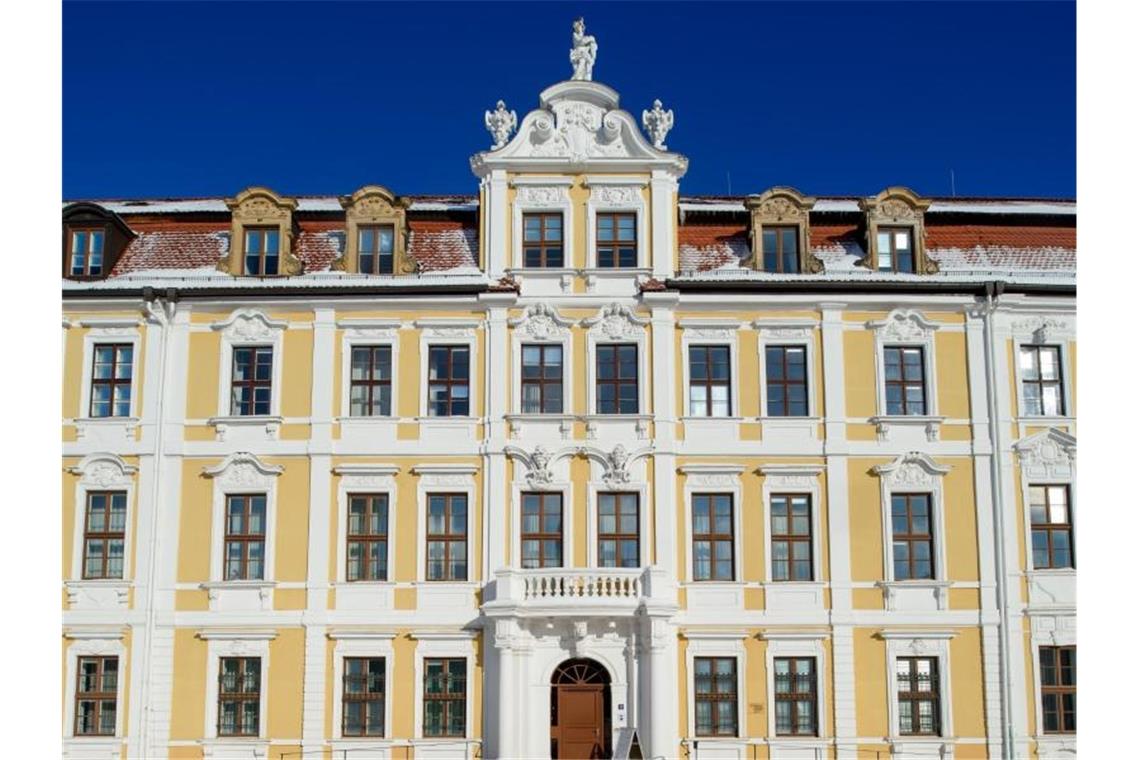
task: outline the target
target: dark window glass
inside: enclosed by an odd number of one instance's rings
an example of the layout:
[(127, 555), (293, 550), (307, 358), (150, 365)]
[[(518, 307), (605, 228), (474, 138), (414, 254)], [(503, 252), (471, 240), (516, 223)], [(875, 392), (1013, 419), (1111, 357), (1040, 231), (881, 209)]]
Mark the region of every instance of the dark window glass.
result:
[(596, 233), (597, 266), (604, 268), (631, 268), (637, 266), (637, 244), (636, 213), (598, 213), (596, 217)]
[(763, 226), (762, 231), (762, 243), (764, 272), (795, 273), (799, 271), (799, 261), (798, 228), (794, 226)]
[(563, 409), (563, 350), (561, 345), (534, 345), (528, 344), (522, 346), (522, 371), (521, 388), (523, 413), (561, 413)]
[(88, 492), (87, 497), (84, 532), (83, 579), (120, 579), (124, 577), (124, 556), (127, 492)]
[(370, 274), (394, 274), (394, 228), (390, 225), (369, 225), (358, 227), (358, 245), (359, 269), (361, 273)]
[(427, 737), (463, 737), (466, 733), (466, 658), (430, 658), (424, 660), (423, 717), (423, 734)]
[(775, 727), (777, 735), (806, 736), (814, 736), (818, 734), (817, 721), (817, 691), (815, 658), (796, 657), (798, 658), (774, 658)]
[(1069, 504), (1069, 487), (1064, 485), (1031, 485), (1029, 489), (1033, 563), (1035, 569), (1074, 567), (1072, 535), (1072, 521)]
[(523, 240), (524, 266), (528, 268), (560, 268), (564, 266), (562, 217), (561, 213), (525, 213), (523, 217)]
[(350, 416), (390, 416), (392, 412), (391, 388), (392, 384), (391, 347), (386, 345), (380, 346), (353, 346), (351, 350), (350, 391)]
[(698, 581), (734, 581), (734, 543), (733, 502), (731, 494), (694, 494), (692, 498), (693, 564), (693, 580)]
[(689, 367), (690, 373), (689, 396), (689, 415), (694, 416), (723, 417), (730, 416), (732, 412), (731, 405), (730, 356), (728, 346), (695, 346), (689, 346)]
[(231, 414), (237, 416), (260, 415), (269, 415), (271, 407), (273, 348), (266, 346), (256, 347), (234, 347), (233, 352), (233, 363), (231, 385)]
[(118, 673), (118, 658), (113, 656), (78, 657), (74, 733), (78, 736), (114, 736), (116, 732)]
[(465, 494), (428, 494), (426, 535), (427, 543), (426, 578), (430, 581), (467, 581), (467, 533), (468, 529), (467, 498)]
[(1023, 414), (1028, 415), (1060, 416), (1065, 414), (1061, 371), (1060, 348), (1053, 346), (1022, 346), (1020, 350), (1020, 363), (1024, 406)]
[(813, 581), (811, 511), (810, 496), (806, 494), (773, 494), (770, 501), (772, 556), (772, 581)]
[(694, 662), (695, 731), (698, 736), (738, 736), (737, 665), (735, 657), (695, 657)]
[(1044, 733), (1075, 733), (1076, 726), (1076, 646), (1041, 646), (1039, 650), (1039, 659), (1042, 696), (1042, 728)]
[(93, 347), (90, 410), (91, 417), (129, 417), (131, 410), (131, 399), (133, 364), (133, 346), (129, 344), (97, 344)]
[(893, 494), (891, 500), (892, 510), (894, 580), (934, 579), (931, 501), (929, 494)]
[(91, 277), (103, 275), (104, 248), (105, 232), (103, 228), (72, 228), (70, 236), (70, 244), (68, 274), (73, 277)]
[(638, 350), (636, 344), (612, 344), (597, 346), (596, 388), (597, 404), (597, 414), (637, 414), (639, 410), (638, 385)]
[(218, 736), (258, 736), (260, 731), (261, 658), (257, 657), (222, 657), (219, 662), (218, 721), (217, 730)]
[(278, 227), (246, 227), (245, 232), (245, 274), (259, 276), (274, 276), (279, 274), (279, 242), (280, 232)]
[(940, 700), (938, 672), (938, 663), (936, 658), (910, 657), (896, 659), (896, 688), (899, 712), (899, 734), (904, 735), (940, 735)]
[(470, 415), (470, 349), (465, 346), (429, 346), (428, 416), (466, 416)]
[(342, 736), (370, 736), (379, 737), (384, 735), (385, 691), (385, 658), (370, 658), (352, 657), (344, 659), (342, 714)]
[(765, 363), (767, 410), (768, 416), (808, 416), (808, 395), (806, 356), (806, 346), (788, 345), (790, 346), (765, 346)]
[(387, 581), (388, 529), (388, 494), (348, 494), (347, 553), (346, 577), (347, 581)]
[(639, 495), (635, 493), (618, 493), (606, 492), (598, 494), (598, 563), (600, 567), (636, 568), (640, 566), (639, 547)]
[(522, 567), (527, 569), (553, 567), (561, 567), (563, 563), (562, 550), (562, 532), (563, 528), (562, 497), (561, 493), (536, 493), (528, 492), (522, 494), (521, 531), (521, 553)]
[(887, 415), (923, 415), (927, 414), (924, 366), (924, 352), (922, 347), (884, 347), (885, 391), (887, 410)]
[(226, 519), (224, 545), (224, 580), (264, 580), (266, 536), (266, 496), (262, 494), (243, 494), (226, 496)]
[(913, 247), (912, 228), (878, 227), (876, 244), (878, 257), (876, 268), (880, 271), (885, 271), (901, 273), (915, 273), (915, 259)]

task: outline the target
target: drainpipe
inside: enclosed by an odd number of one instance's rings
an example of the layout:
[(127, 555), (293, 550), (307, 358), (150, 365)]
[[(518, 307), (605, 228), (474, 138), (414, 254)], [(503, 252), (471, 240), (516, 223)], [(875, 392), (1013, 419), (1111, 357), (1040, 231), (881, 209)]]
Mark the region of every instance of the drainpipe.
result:
[(986, 350), (987, 397), (991, 451), (991, 465), (990, 474), (997, 576), (996, 595), (999, 611), (999, 650), (1002, 729), (1002, 757), (1011, 760), (1015, 755), (1012, 717), (1011, 713), (1012, 689), (1010, 666), (1009, 636), (1012, 628), (1009, 612), (1009, 593), (1005, 546), (1005, 508), (1000, 473), (1001, 459), (997, 394), (997, 364), (993, 317), (1004, 289), (1004, 282), (986, 283), (986, 303), (983, 313)]
[(157, 296), (151, 288), (144, 288), (144, 311), (148, 320), (160, 329), (160, 363), (156, 390), (157, 396), (153, 456), (154, 461), (151, 494), (151, 502), (153, 531), (148, 569), (148, 581), (146, 599), (146, 642), (142, 655), (142, 697), (145, 701), (142, 713), (141, 739), (143, 757), (150, 752), (152, 725), (152, 701), (149, 694), (153, 645), (156, 627), (156, 613), (155, 604), (159, 550), (159, 532), (160, 526), (158, 505), (161, 493), (161, 481), (163, 449), (169, 339), (168, 334), (176, 308), (177, 295), (175, 289), (168, 289), (164, 296)]

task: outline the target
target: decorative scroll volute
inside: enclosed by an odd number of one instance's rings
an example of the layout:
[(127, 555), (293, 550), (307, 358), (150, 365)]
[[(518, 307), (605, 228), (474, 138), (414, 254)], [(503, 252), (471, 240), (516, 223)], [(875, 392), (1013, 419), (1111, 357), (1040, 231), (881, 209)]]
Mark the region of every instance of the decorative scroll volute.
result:
[(809, 216), (816, 199), (802, 194), (792, 187), (773, 187), (756, 196), (749, 196), (745, 202), (751, 213), (751, 226), (752, 256), (746, 264), (758, 269), (763, 269), (763, 230), (765, 226), (796, 226), (799, 245), (799, 271), (803, 273), (817, 273), (823, 270), (822, 262), (811, 253)]
[(294, 229), (293, 214), (297, 206), (296, 200), (282, 197), (266, 187), (251, 187), (224, 201), (231, 212), (231, 241), (229, 254), (218, 263), (217, 269), (235, 275), (244, 275), (243, 265), (245, 240), (244, 229), (250, 226), (279, 227), (279, 275), (296, 275), (302, 272), (302, 264), (293, 252)]
[(407, 225), (406, 210), (410, 204), (409, 199), (397, 196), (383, 186), (369, 185), (361, 188), (349, 196), (344, 196), (339, 199), (346, 215), (346, 238), (344, 255), (333, 262), (332, 268), (340, 271), (359, 272), (359, 227), (363, 225), (391, 225), (394, 231), (393, 240), (394, 274), (409, 274), (415, 272), (415, 263), (407, 251)]

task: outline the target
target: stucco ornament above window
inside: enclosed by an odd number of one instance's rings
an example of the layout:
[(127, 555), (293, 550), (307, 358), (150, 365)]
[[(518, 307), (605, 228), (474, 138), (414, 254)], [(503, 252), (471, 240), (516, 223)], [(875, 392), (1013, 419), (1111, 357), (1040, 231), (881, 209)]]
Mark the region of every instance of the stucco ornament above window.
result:
[(665, 138), (673, 126), (674, 122), (673, 110), (664, 110), (660, 100), (655, 98), (652, 110), (643, 110), (642, 117), (642, 124), (653, 143), (653, 147), (659, 150), (665, 150), (667, 146), (664, 143)]
[(512, 110), (508, 111), (503, 100), (498, 100), (494, 112), (485, 111), (485, 125), (495, 141), (491, 149), (496, 150), (505, 146), (511, 134), (517, 126), (517, 117), (516, 112)]
[(573, 69), (572, 80), (592, 81), (592, 69), (596, 60), (598, 47), (596, 39), (591, 35), (586, 34), (584, 19), (580, 17), (573, 22), (572, 41), (573, 46), (569, 55)]

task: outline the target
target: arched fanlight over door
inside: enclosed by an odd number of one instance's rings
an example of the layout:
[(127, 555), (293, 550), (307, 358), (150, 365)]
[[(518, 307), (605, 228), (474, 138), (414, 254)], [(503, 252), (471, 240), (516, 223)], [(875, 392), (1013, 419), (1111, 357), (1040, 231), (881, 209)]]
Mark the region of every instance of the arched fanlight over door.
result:
[(587, 659), (572, 659), (564, 662), (555, 670), (552, 679), (552, 685), (578, 685), (597, 684), (604, 685), (610, 682), (608, 672), (597, 662)]

